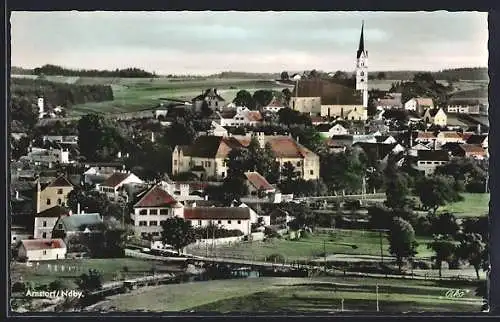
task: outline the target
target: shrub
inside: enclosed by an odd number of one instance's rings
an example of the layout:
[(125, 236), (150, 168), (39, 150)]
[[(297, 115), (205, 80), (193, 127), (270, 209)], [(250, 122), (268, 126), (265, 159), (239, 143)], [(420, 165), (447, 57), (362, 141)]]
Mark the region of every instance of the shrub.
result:
[(285, 262), (285, 259), (283, 255), (279, 254), (270, 254), (272, 255), (268, 255), (265, 259), (266, 262), (270, 262), (283, 263)]
[(21, 282), (16, 282), (12, 284), (12, 292), (24, 292), (26, 291), (26, 287), (25, 283)]
[(61, 290), (67, 288), (69, 288), (68, 287), (67, 283), (59, 279), (57, 279), (50, 283), (49, 282), (48, 289), (51, 290)]

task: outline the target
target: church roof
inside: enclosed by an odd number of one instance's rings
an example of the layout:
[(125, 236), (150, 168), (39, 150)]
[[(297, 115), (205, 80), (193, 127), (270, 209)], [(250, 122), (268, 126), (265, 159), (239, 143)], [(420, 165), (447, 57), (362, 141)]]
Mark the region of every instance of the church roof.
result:
[(364, 48), (364, 21), (362, 24), (361, 34), (360, 36), (359, 47), (357, 53), (357, 58), (360, 58), (361, 54), (364, 53), (365, 49)]

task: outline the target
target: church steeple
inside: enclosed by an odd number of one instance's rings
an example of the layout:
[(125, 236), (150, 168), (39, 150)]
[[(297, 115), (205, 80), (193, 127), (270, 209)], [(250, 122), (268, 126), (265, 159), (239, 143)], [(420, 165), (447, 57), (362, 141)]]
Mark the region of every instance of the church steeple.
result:
[(365, 52), (364, 45), (364, 21), (362, 21), (362, 25), (360, 38), (359, 45), (357, 53), (357, 58), (360, 58), (361, 54)]

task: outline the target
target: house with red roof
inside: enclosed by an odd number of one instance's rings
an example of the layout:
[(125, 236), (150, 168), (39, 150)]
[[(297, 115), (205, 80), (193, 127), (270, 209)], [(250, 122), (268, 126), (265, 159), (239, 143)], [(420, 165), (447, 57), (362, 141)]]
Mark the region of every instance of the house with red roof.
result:
[(251, 172), (246, 172), (245, 175), (246, 179), (246, 183), (249, 189), (249, 194), (253, 196), (257, 196), (270, 194), (276, 192), (276, 189), (258, 172), (253, 171)]
[(117, 197), (120, 189), (126, 185), (137, 185), (144, 184), (144, 181), (139, 178), (134, 174), (129, 171), (119, 171), (115, 172), (99, 185), (95, 187), (99, 191), (106, 194), (111, 200)]
[[(252, 137), (251, 135), (244, 136), (231, 136), (227, 137), (209, 136), (199, 136), (191, 146), (175, 146), (172, 157), (173, 174), (188, 172), (196, 173), (200, 179), (213, 178), (225, 178), (227, 174), (226, 160), (230, 151), (236, 148), (246, 148), (250, 144)], [(263, 132), (254, 134), (262, 149), (268, 144), (276, 156), (276, 161), (280, 163), (280, 170), (286, 162), (292, 163), (297, 171), (304, 180), (314, 180), (319, 178), (319, 156), (300, 144), (290, 136), (265, 136)]]
[(217, 122), (222, 126), (255, 126), (263, 122), (263, 117), (259, 111), (254, 111), (250, 110), (246, 107), (238, 107), (235, 109), (231, 109), (225, 110), (221, 112), (217, 112), (218, 119)]
[(266, 112), (276, 113), (280, 110), (286, 107), (284, 105), (279, 99), (278, 100), (275, 96), (268, 105), (263, 107), (262, 110)]
[(454, 131), (441, 131), (441, 132), (437, 134), (436, 138), (437, 146), (441, 146), (447, 143), (458, 143), (462, 144), (466, 142), (464, 140), (463, 138), (458, 132)]
[(179, 217), (183, 217), (183, 205), (180, 203), (170, 194), (158, 184), (157, 184), (144, 191), (138, 195), (138, 200), (133, 207), (133, 212), (131, 215), (132, 224), (135, 234), (144, 238), (150, 235), (154, 237), (159, 237), (162, 230), (161, 226), (166, 219), (176, 216)]
[(42, 185), (38, 179), (37, 184), (37, 203), (36, 212), (39, 213), (58, 205), (61, 206), (65, 206), (67, 203), (67, 199), (68, 195), (74, 188), (73, 184), (64, 176), (59, 176), (54, 180), (47, 185)]
[(31, 261), (56, 260), (59, 259), (64, 259), (66, 255), (67, 251), (67, 247), (62, 239), (31, 239), (26, 240), (22, 240), (20, 246), (18, 250), (18, 258), (22, 260)]

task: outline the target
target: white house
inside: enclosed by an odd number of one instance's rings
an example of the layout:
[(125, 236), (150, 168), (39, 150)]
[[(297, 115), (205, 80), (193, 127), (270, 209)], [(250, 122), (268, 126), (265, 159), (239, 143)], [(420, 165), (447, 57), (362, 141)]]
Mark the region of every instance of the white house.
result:
[(408, 150), (408, 154), (411, 156), (415, 156), (415, 158), (418, 154), (418, 151), (421, 150), (425, 150), (427, 151), (432, 149), (426, 145), (422, 143), (419, 143), (413, 146)]
[(245, 107), (237, 107), (236, 110), (226, 110), (218, 113), (219, 119), (218, 121), (221, 126), (254, 126), (259, 124), (262, 122), (263, 118), (259, 111), (252, 111)]
[(27, 261), (36, 261), (51, 260), (64, 259), (66, 255), (67, 251), (66, 245), (62, 239), (35, 239), (31, 240), (22, 240), (21, 244), (18, 250), (18, 258), (23, 259)]
[(212, 121), (210, 130), (209, 130), (207, 134), (210, 135), (223, 137), (228, 136), (228, 133), (226, 129), (225, 128), (214, 121)]
[(193, 227), (205, 227), (212, 224), (228, 230), (241, 230), (245, 236), (251, 233), (251, 219), (250, 208), (246, 207), (192, 207), (184, 209), (184, 219), (190, 221)]
[(150, 234), (155, 237), (160, 236), (163, 222), (168, 218), (174, 217), (174, 216), (183, 218), (183, 206), (171, 195), (160, 186), (162, 185), (155, 185), (138, 196), (141, 198), (133, 206), (134, 211), (131, 215), (132, 224), (135, 235), (145, 238)]
[(274, 97), (270, 103), (266, 106), (263, 107), (262, 110), (268, 112), (276, 113), (280, 110), (286, 107), (282, 104), (279, 100)]
[(258, 223), (259, 219), (262, 218), (261, 220), (262, 220), (264, 226), (270, 226), (271, 224), (270, 219), (271, 221), (271, 217), (268, 215), (259, 215), (256, 211), (246, 204), (245, 203), (241, 203), (238, 207), (243, 208), (248, 208), (250, 212), (250, 219), (251, 223)]
[(437, 167), (445, 164), (449, 162), (450, 156), (447, 151), (439, 150), (417, 150), (417, 158), (415, 168), (420, 171), (424, 172), (427, 175), (432, 175)]
[(52, 232), (55, 225), (58, 219), (62, 216), (70, 215), (70, 210), (67, 209), (58, 205), (57, 205), (39, 213), (35, 214), (34, 225), (34, 239), (43, 239), (52, 238)]
[(426, 109), (423, 118), (426, 123), (430, 123), (438, 126), (445, 127), (447, 124), (447, 116), (443, 109), (442, 108), (436, 109)]
[(432, 98), (413, 98), (409, 100), (404, 104), (404, 109), (410, 111), (415, 111), (421, 114), (427, 109), (432, 109), (434, 108), (434, 104)]
[(122, 172), (115, 172), (109, 177), (101, 184), (97, 188), (99, 192), (105, 193), (108, 197), (112, 199), (118, 197), (119, 189), (125, 185), (131, 185), (142, 184), (145, 182), (139, 178), (135, 174), (128, 172), (124, 171)]
[(436, 142), (438, 147), (443, 145), (447, 143), (465, 143), (465, 142), (462, 136), (458, 133), (454, 131), (441, 131), (436, 137)]
[(339, 123), (332, 126), (328, 124), (322, 124), (318, 126), (317, 127), (317, 128), (321, 135), (330, 138), (333, 136), (340, 135), (348, 135), (349, 131), (344, 127), (340, 124)]
[(246, 180), (247, 178), (246, 183), (248, 187), (249, 191), (249, 194), (255, 196), (259, 195), (260, 193), (267, 194), (274, 193), (276, 190), (260, 173), (256, 172), (245, 172)]

